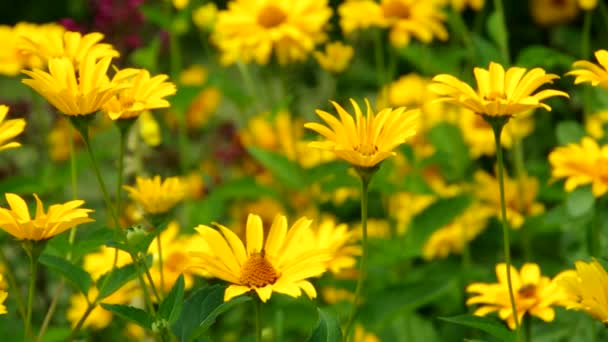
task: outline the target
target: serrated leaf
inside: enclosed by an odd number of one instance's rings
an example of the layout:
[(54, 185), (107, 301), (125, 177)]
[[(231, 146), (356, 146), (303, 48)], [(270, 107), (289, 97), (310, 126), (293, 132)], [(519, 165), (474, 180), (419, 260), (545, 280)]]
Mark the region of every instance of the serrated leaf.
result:
[(576, 189), (569, 193), (566, 202), (566, 210), (570, 217), (580, 217), (584, 215), (594, 208), (595, 198), (589, 185), (584, 187), (580, 187)]
[(152, 324), (154, 320), (152, 316), (145, 311), (141, 309), (126, 305), (101, 303), (100, 305), (105, 309), (111, 312), (117, 316), (137, 324), (145, 329), (151, 329)]
[(173, 324), (178, 318), (181, 311), (183, 305), (184, 291), (184, 279), (183, 274), (179, 276), (170, 292), (161, 304), (158, 311), (158, 315), (162, 318), (166, 320), (169, 324)]
[(459, 315), (461, 316), (447, 317), (439, 317), (439, 319), (452, 323), (472, 327), (483, 331), (505, 342), (511, 342), (515, 341), (515, 334), (507, 329), (504, 324), (492, 318), (469, 315)]
[(303, 185), (304, 179), (303, 170), (296, 162), (292, 161), (280, 154), (255, 147), (251, 147), (247, 149), (251, 155), (274, 175), (278, 181), (290, 188), (295, 189), (300, 189)]
[(319, 318), (318, 322), (309, 339), (307, 340), (310, 342), (342, 342), (342, 333), (339, 320), (337, 314), (320, 308), (317, 308)]
[(87, 294), (93, 282), (91, 276), (81, 268), (62, 258), (52, 255), (46, 254), (42, 254), (39, 259), (39, 262), (49, 268), (59, 273), (77, 288), (82, 294)]

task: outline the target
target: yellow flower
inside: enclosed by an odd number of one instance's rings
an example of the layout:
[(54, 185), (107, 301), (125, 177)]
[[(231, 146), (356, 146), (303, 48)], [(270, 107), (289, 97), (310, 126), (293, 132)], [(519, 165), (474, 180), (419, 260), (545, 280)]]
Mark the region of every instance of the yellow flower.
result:
[(191, 102), (186, 112), (186, 124), (189, 129), (198, 129), (204, 126), (210, 119), (217, 110), (222, 98), (222, 94), (218, 88), (213, 86), (201, 90)]
[(265, 112), (251, 118), (245, 128), (239, 132), (239, 137), (244, 147), (249, 147), (253, 146), (272, 151), (281, 153), (291, 160), (296, 160), (296, 150), (295, 143), (303, 134), (302, 124), (298, 120), (295, 125), (290, 113), (285, 110), (281, 110), (276, 113)]
[(100, 42), (104, 37), (102, 33), (95, 32), (84, 35), (78, 32), (66, 31), (62, 31), (54, 29), (50, 29), (39, 33), (38, 35), (22, 35), (22, 40), (20, 46), (22, 51), (35, 55), (42, 59), (42, 63), (45, 65), (53, 59), (60, 58), (68, 60), (73, 66), (73, 68), (79, 68), (83, 66), (83, 62), (89, 58), (95, 61), (102, 59), (119, 57), (120, 54), (114, 49), (112, 45)]
[(215, 3), (210, 2), (195, 9), (192, 13), (192, 17), (193, 21), (197, 28), (201, 29), (205, 29), (209, 31), (212, 31), (215, 25), (217, 18), (218, 13), (218, 9)]
[(330, 72), (339, 73), (343, 72), (348, 66), (354, 54), (354, 50), (351, 46), (343, 44), (342, 42), (337, 41), (335, 42), (327, 43), (325, 46), (325, 51), (323, 52), (316, 51), (313, 55), (321, 67), (325, 70)]
[(66, 161), (70, 156), (70, 140), (71, 138), (74, 148), (78, 148), (82, 143), (82, 138), (79, 134), (78, 131), (73, 128), (68, 120), (61, 117), (55, 121), (47, 137), (47, 142), (50, 158), (54, 161)]
[[(522, 321), (523, 315), (527, 313), (537, 317), (546, 322), (552, 322), (555, 316), (554, 306), (559, 304), (564, 298), (564, 291), (558, 286), (557, 282), (541, 275), (539, 265), (532, 263), (525, 263), (519, 272), (511, 266), (511, 277), (518, 323)], [(514, 316), (509, 297), (507, 278), (507, 267), (505, 263), (496, 264), (496, 272), (498, 283), (475, 283), (468, 285), (466, 290), (474, 295), (466, 301), (467, 305), (481, 304), (473, 314), (479, 316), (485, 316), (490, 313), (497, 312), (500, 318), (506, 321), (511, 330), (515, 328)]]
[(573, 67), (576, 69), (569, 72), (565, 75), (571, 75), (576, 76), (574, 83), (577, 84), (588, 82), (593, 86), (598, 86), (605, 89), (608, 89), (608, 50), (599, 50), (594, 53), (599, 65), (590, 62), (585, 60), (580, 60), (573, 63)]
[(172, 0), (173, 5), (177, 10), (181, 10), (188, 6), (189, 2), (189, 0)]
[(430, 43), (436, 37), (443, 41), (447, 40), (449, 34), (443, 25), (445, 15), (439, 10), (437, 1), (397, 0), (382, 0), (380, 4), (370, 0), (346, 1), (339, 6), (340, 24), (345, 34), (349, 34), (354, 30), (372, 27), (382, 27), (390, 28), (389, 39), (394, 46), (401, 47), (408, 45), (412, 36), (424, 43)]
[(227, 301), (244, 293), (254, 290), (262, 301), (266, 302), (274, 292), (282, 293), (294, 297), (299, 297), (303, 291), (311, 298), (316, 297), (316, 291), (312, 284), (305, 279), (321, 275), (327, 268), (326, 263), (332, 256), (326, 252), (319, 250), (310, 243), (310, 220), (302, 218), (295, 222), (288, 231), (286, 216), (276, 215), (265, 242), (264, 241), (264, 230), (261, 218), (255, 214), (250, 214), (247, 221), (246, 236), (246, 248), (236, 234), (222, 225), (216, 224), (221, 232), (204, 225), (200, 225), (195, 229), (199, 232), (210, 247), (211, 251), (191, 251), (193, 257), (199, 259), (197, 266), (207, 271), (213, 276), (231, 283), (225, 291), (224, 300)]
[(313, 235), (317, 248), (323, 250), (329, 251), (333, 256), (327, 263), (328, 270), (335, 274), (339, 274), (343, 269), (355, 267), (356, 263), (355, 255), (361, 255), (361, 248), (354, 244), (355, 236), (353, 230), (349, 230), (347, 224), (336, 224), (335, 220), (331, 218), (325, 217), (319, 224)]
[(18, 135), (22, 133), (25, 127), (26, 123), (25, 119), (20, 118), (16, 119), (5, 120), (7, 113), (8, 115), (9, 107), (5, 105), (0, 105), (0, 151), (21, 146), (20, 142), (9, 141), (14, 138)]
[(479, 204), (475, 204), (467, 208), (464, 212), (453, 219), (453, 221), (433, 232), (423, 247), (423, 256), (426, 261), (446, 257), (452, 253), (461, 253), (465, 245), (474, 239), (485, 229), (488, 218), (494, 214), (492, 210)]
[(327, 141), (311, 142), (309, 146), (332, 151), (338, 156), (357, 167), (370, 168), (375, 166), (385, 159), (396, 154), (393, 150), (415, 134), (418, 111), (405, 111), (404, 106), (396, 109), (387, 108), (380, 111), (376, 116), (373, 112), (369, 103), (366, 98), (367, 114), (364, 118), (358, 103), (351, 99), (351, 103), (355, 112), (355, 119), (336, 102), (331, 101), (340, 116), (340, 120), (325, 111), (317, 110), (316, 113), (327, 123), (329, 127), (316, 123), (306, 123), (305, 127), (315, 131), (325, 137)]
[(405, 234), (413, 218), (414, 217), (425, 209), (435, 201), (435, 196), (427, 194), (420, 194), (408, 192), (399, 192), (390, 196), (388, 204), (388, 214), (396, 221), (397, 231), (400, 234)]
[(146, 144), (153, 147), (160, 145), (161, 139), (160, 127), (153, 114), (149, 111), (145, 111), (140, 115), (141, 119), (139, 121), (139, 132), (141, 137)]
[(606, 271), (598, 261), (595, 259), (588, 263), (581, 261), (575, 262), (576, 271), (566, 271), (567, 273), (557, 279), (558, 284), (565, 290), (568, 297), (567, 305), (568, 309), (572, 309), (584, 311), (598, 320), (604, 323), (608, 323), (608, 275)]
[(560, 1), (550, 0), (530, 0), (530, 13), (532, 18), (535, 23), (541, 26), (550, 26), (562, 24), (569, 22), (575, 19), (579, 13), (579, 9), (577, 5), (577, 0), (564, 0)]
[(151, 77), (148, 71), (144, 69), (126, 69), (118, 71), (112, 81), (112, 83), (124, 85), (129, 85), (120, 91), (102, 106), (104, 110), (112, 120), (134, 118), (140, 115), (142, 111), (161, 108), (167, 108), (171, 104), (164, 97), (175, 94), (177, 89), (174, 84), (170, 82), (165, 82), (169, 76), (162, 74)]
[[(70, 298), (70, 305), (67, 310), (66, 315), (73, 328), (87, 309), (90, 302), (94, 300), (99, 292), (96, 287), (92, 287), (88, 292), (87, 297), (81, 293), (75, 293)], [(131, 281), (124, 285), (118, 290), (102, 300), (102, 303), (111, 304), (131, 304), (131, 301), (140, 294), (137, 282)], [(98, 330), (105, 328), (111, 324), (113, 316), (112, 313), (97, 305), (91, 312), (83, 324), (83, 327), (87, 327)], [(111, 264), (113, 256), (109, 256), (104, 262)]]
[(584, 10), (589, 11), (594, 10), (597, 5), (598, 1), (596, 0), (578, 0), (578, 4), (580, 8)]
[(186, 193), (178, 177), (170, 177), (161, 182), (161, 177), (157, 175), (152, 178), (146, 178), (136, 177), (137, 186), (133, 187), (125, 185), (123, 186), (133, 200), (137, 202), (144, 210), (147, 214), (161, 214), (169, 211), (183, 199)]
[(49, 73), (38, 68), (32, 71), (24, 70), (23, 72), (32, 78), (21, 81), (32, 88), (41, 95), (63, 114), (70, 115), (85, 115), (97, 112), (119, 91), (129, 85), (124, 84), (118, 85), (111, 83), (106, 74), (111, 61), (110, 56), (97, 61), (92, 57), (88, 57), (83, 60), (77, 73), (70, 61), (65, 58), (56, 58), (49, 61)]
[(478, 88), (476, 92), (469, 85), (453, 76), (446, 74), (437, 75), (433, 79), (434, 83), (430, 85), (430, 89), (441, 96), (439, 100), (462, 106), (478, 114), (491, 117), (502, 116), (510, 117), (521, 112), (541, 107), (549, 111), (550, 107), (541, 101), (554, 96), (563, 96), (568, 97), (567, 93), (558, 90), (548, 89), (533, 94), (539, 87), (546, 83), (550, 83), (559, 77), (553, 74), (547, 74), (542, 68), (535, 68), (527, 72), (525, 68), (517, 67), (511, 67), (505, 72), (503, 66), (491, 61), (488, 70), (476, 67), (474, 72)]
[(194, 64), (180, 72), (179, 81), (180, 85), (185, 86), (201, 86), (207, 81), (208, 77), (208, 71), (203, 65)]
[[(0, 315), (5, 314), (9, 313), (8, 312), (4, 303), (8, 296), (8, 294), (6, 291), (2, 290), (0, 290)], [(1, 284), (4, 280), (3, 281), (3, 276), (1, 273), (0, 276), (0, 282)]]
[(380, 339), (374, 334), (365, 330), (363, 326), (356, 324), (355, 327), (354, 331), (353, 342), (380, 342)]
[(444, 2), (451, 5), (453, 9), (459, 12), (461, 12), (467, 7), (468, 7), (475, 11), (479, 11), (484, 8), (485, 0), (441, 0)]
[[(505, 174), (504, 180), (506, 215), (509, 225), (514, 229), (519, 229), (523, 224), (527, 216), (536, 215), (544, 211), (544, 205), (535, 201), (539, 188), (539, 184), (537, 179), (528, 175), (522, 176), (520, 185), (517, 179), (513, 179)], [(496, 178), (483, 171), (477, 171), (474, 176), (476, 182), (474, 189), (476, 197), (481, 201), (481, 204), (493, 210), (497, 218), (501, 218), (500, 196), (498, 182)]]
[(608, 110), (603, 110), (590, 115), (586, 116), (585, 121), (585, 129), (590, 136), (595, 139), (598, 140), (605, 136), (604, 124), (608, 121)]
[(592, 191), (595, 197), (602, 197), (608, 190), (608, 145), (598, 146), (597, 142), (591, 138), (587, 137), (583, 137), (580, 144), (573, 143), (555, 148), (549, 155), (549, 161), (552, 167), (552, 177), (555, 179), (562, 178), (566, 178), (565, 186), (565, 190), (570, 192), (582, 185), (592, 183)]
[(81, 200), (75, 200), (60, 204), (51, 205), (45, 214), (43, 205), (38, 196), (34, 194), (36, 201), (36, 214), (33, 220), (30, 216), (29, 210), (25, 201), (16, 194), (6, 193), (5, 196), (10, 208), (10, 209), (0, 207), (0, 228), (13, 236), (19, 240), (32, 240), (37, 241), (49, 239), (71, 228), (80, 224), (95, 221), (87, 215), (94, 210), (81, 208), (78, 208), (85, 203)]
[(295, 3), (289, 0), (278, 0), (274, 1), (266, 0), (259, 1), (241, 0), (235, 0), (228, 3), (228, 9), (219, 12), (212, 39), (222, 52), (221, 61), (225, 64), (231, 64), (237, 61), (248, 63), (254, 61), (259, 64), (267, 64), (272, 52), (275, 52), (279, 64), (286, 64), (291, 62), (304, 60), (317, 44), (323, 42), (326, 38), (324, 30), (332, 12), (326, 0), (301, 0)]

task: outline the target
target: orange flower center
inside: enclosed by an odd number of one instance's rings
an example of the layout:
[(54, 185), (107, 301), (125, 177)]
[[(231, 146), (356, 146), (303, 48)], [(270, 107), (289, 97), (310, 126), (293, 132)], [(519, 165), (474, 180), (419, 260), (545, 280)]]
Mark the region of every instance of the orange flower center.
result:
[(376, 145), (372, 144), (359, 144), (361, 145), (355, 147), (354, 150), (358, 152), (364, 156), (372, 156), (378, 152), (378, 148)]
[(381, 8), (385, 17), (389, 18), (406, 19), (410, 17), (411, 12), (410, 7), (401, 1), (397, 0), (390, 0), (381, 4)]
[(536, 294), (536, 285), (532, 284), (525, 284), (519, 288), (518, 293), (519, 296), (525, 298), (531, 298), (535, 296)]
[(277, 272), (269, 261), (265, 257), (263, 253), (251, 255), (243, 265), (241, 269), (240, 282), (244, 285), (251, 287), (260, 288), (270, 284), (274, 284), (279, 276)]
[(282, 9), (274, 5), (270, 4), (262, 9), (259, 14), (257, 18), (258, 24), (266, 28), (272, 28), (278, 26), (286, 21), (287, 15)]

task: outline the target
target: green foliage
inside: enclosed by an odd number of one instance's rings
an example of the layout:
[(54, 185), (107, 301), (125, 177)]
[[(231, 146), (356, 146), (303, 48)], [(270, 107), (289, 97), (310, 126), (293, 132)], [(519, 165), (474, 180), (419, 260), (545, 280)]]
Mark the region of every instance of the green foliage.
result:
[(42, 254), (39, 258), (39, 262), (43, 265), (58, 273), (65, 278), (81, 292), (86, 295), (93, 282), (91, 276), (84, 270), (80, 267), (75, 265), (69, 261), (53, 255), (47, 254)]
[(169, 294), (165, 297), (158, 310), (158, 316), (162, 319), (166, 320), (169, 324), (173, 324), (178, 318), (180, 314), (182, 307), (184, 303), (184, 278), (182, 274), (178, 278)]
[(435, 154), (425, 162), (433, 164), (438, 164), (444, 177), (449, 181), (461, 180), (469, 170), (471, 163), (469, 156), (468, 148), (465, 143), (460, 129), (453, 125), (446, 123), (440, 123), (433, 127), (428, 133), (428, 138), (436, 149)]
[(256, 147), (251, 147), (247, 150), (253, 157), (270, 171), (277, 179), (280, 182), (290, 189), (297, 189), (301, 187), (304, 182), (303, 170), (301, 168), (297, 163), (278, 153), (269, 151)]
[(112, 304), (100, 303), (101, 307), (111, 312), (119, 317), (131, 322), (135, 323), (145, 329), (151, 329), (153, 319), (150, 314), (145, 311), (141, 309), (126, 305)]
[(339, 320), (336, 314), (328, 310), (317, 308), (319, 318), (317, 324), (310, 337), (308, 341), (311, 342), (340, 342), (343, 338)]
[(556, 134), (559, 145), (565, 145), (571, 143), (576, 143), (580, 142), (581, 138), (587, 134), (584, 129), (579, 122), (568, 120), (564, 120), (566, 121), (559, 122), (556, 129)]
[(447, 317), (440, 317), (440, 319), (449, 322), (475, 328), (483, 331), (495, 337), (504, 342), (514, 342), (516, 338), (515, 334), (507, 329), (504, 324), (499, 322), (492, 318), (469, 315), (459, 315), (461, 316)]
[(107, 297), (115, 292), (120, 289), (123, 285), (132, 280), (136, 278), (138, 273), (137, 266), (131, 263), (122, 267), (118, 267), (114, 269), (103, 275), (97, 280), (96, 285), (99, 290), (98, 297), (100, 300)]

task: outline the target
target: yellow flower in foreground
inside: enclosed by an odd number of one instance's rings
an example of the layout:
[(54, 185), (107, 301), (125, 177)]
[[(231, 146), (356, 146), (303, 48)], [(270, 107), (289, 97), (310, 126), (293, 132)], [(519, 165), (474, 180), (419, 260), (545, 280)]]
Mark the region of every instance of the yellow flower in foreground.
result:
[(298, 298), (304, 291), (310, 298), (316, 297), (316, 290), (307, 278), (321, 275), (327, 268), (326, 263), (332, 256), (325, 251), (317, 249), (310, 241), (310, 220), (301, 217), (288, 231), (286, 216), (276, 215), (265, 242), (264, 240), (264, 230), (261, 218), (251, 213), (247, 218), (246, 237), (246, 248), (236, 234), (222, 225), (216, 224), (220, 231), (204, 225), (199, 225), (196, 229), (209, 246), (210, 251), (191, 251), (192, 257), (200, 261), (195, 266), (207, 271), (213, 276), (231, 283), (226, 290), (224, 296), (225, 301), (250, 291), (254, 290), (262, 301), (266, 302), (274, 291)]
[(335, 42), (327, 43), (323, 52), (316, 51), (313, 55), (322, 68), (327, 71), (337, 73), (343, 72), (348, 66), (354, 54), (354, 50), (351, 46), (343, 44), (342, 42), (337, 41)]
[(97, 61), (92, 57), (85, 58), (77, 72), (71, 62), (65, 58), (57, 58), (49, 61), (49, 72), (38, 69), (22, 71), (32, 79), (22, 79), (23, 83), (29, 86), (45, 98), (62, 113), (68, 115), (87, 115), (98, 111), (121, 89), (128, 87), (127, 83), (119, 85), (111, 83), (106, 74), (111, 61), (110, 56)]
[(430, 85), (430, 89), (441, 96), (439, 100), (459, 105), (471, 110), (477, 114), (493, 117), (503, 116), (510, 117), (521, 112), (541, 107), (549, 111), (550, 107), (542, 101), (550, 97), (557, 96), (569, 97), (567, 93), (561, 91), (550, 89), (543, 90), (533, 94), (539, 87), (546, 83), (550, 83), (559, 77), (553, 74), (547, 74), (542, 68), (535, 68), (527, 72), (525, 68), (517, 67), (512, 67), (505, 71), (502, 65), (491, 61), (488, 69), (474, 67), (474, 72), (478, 87), (477, 91), (455, 77), (447, 74), (436, 75), (433, 79), (434, 83)]
[[(553, 306), (561, 304), (565, 298), (565, 293), (556, 281), (542, 275), (538, 265), (533, 263), (525, 263), (519, 272), (511, 266), (511, 277), (518, 323), (522, 321), (523, 315), (527, 313), (537, 317), (546, 322), (554, 321), (555, 313)], [(514, 317), (509, 297), (507, 278), (507, 268), (505, 263), (496, 264), (496, 272), (498, 283), (475, 283), (468, 285), (466, 291), (474, 295), (466, 301), (467, 305), (481, 304), (473, 314), (479, 316), (485, 316), (490, 313), (497, 312), (499, 317), (506, 322), (511, 329), (515, 328)]]
[(576, 271), (573, 270), (564, 272), (563, 276), (557, 277), (557, 283), (565, 290), (568, 297), (567, 305), (568, 309), (572, 309), (584, 311), (603, 323), (608, 323), (608, 275), (606, 271), (603, 267), (596, 259), (588, 263), (581, 261), (575, 262)]
[(571, 75), (576, 76), (574, 83), (579, 84), (588, 82), (593, 86), (598, 86), (605, 89), (608, 89), (608, 51), (601, 49), (594, 53), (599, 65), (593, 63), (585, 60), (580, 60), (573, 63), (573, 67), (576, 69), (569, 72), (565, 75)]
[(318, 142), (311, 142), (309, 146), (332, 151), (339, 157), (358, 167), (370, 168), (375, 166), (385, 159), (396, 154), (393, 150), (415, 134), (418, 116), (418, 111), (414, 110), (407, 111), (402, 107), (396, 109), (388, 108), (381, 110), (376, 116), (372, 110), (368, 100), (366, 100), (367, 110), (367, 115), (364, 117), (359, 106), (352, 98), (351, 103), (355, 112), (355, 119), (337, 103), (332, 101), (333, 105), (339, 114), (340, 120), (325, 111), (317, 110), (316, 113), (327, 123), (329, 127), (316, 123), (306, 123), (305, 127), (311, 129), (324, 136), (327, 140)]
[[(4, 303), (8, 296), (8, 294), (6, 291), (2, 290), (0, 290), (0, 315), (5, 314), (9, 313), (8, 312)], [(1, 284), (4, 280), (3, 281), (3, 276), (1, 273), (0, 276), (0, 282)]]
[(280, 64), (304, 60), (317, 44), (325, 40), (326, 36), (324, 30), (332, 12), (326, 0), (302, 0), (295, 2), (289, 0), (261, 1), (235, 0), (228, 2), (228, 10), (220, 11), (212, 38), (222, 53), (221, 61), (225, 64), (231, 64), (239, 60), (246, 63), (253, 61), (259, 64), (267, 64), (273, 50)]
[(85, 201), (79, 200), (75, 200), (60, 204), (51, 205), (45, 214), (43, 205), (38, 196), (34, 194), (36, 201), (36, 214), (34, 219), (31, 218), (27, 204), (22, 198), (15, 194), (10, 193), (6, 193), (5, 196), (10, 208), (10, 209), (0, 207), (0, 228), (13, 236), (19, 240), (32, 240), (37, 241), (50, 239), (50, 238), (80, 224), (95, 221), (88, 216), (92, 209), (78, 208), (83, 205)]
[(354, 244), (355, 236), (353, 230), (349, 230), (347, 224), (336, 224), (335, 220), (330, 218), (324, 218), (315, 230), (313, 238), (314, 238), (318, 249), (324, 249), (332, 253), (332, 257), (327, 263), (329, 271), (336, 274), (344, 269), (354, 267), (356, 263), (355, 255), (361, 255), (361, 249), (358, 245)]
[(9, 107), (5, 105), (0, 105), (0, 151), (7, 149), (14, 148), (21, 146), (21, 144), (17, 142), (10, 140), (18, 135), (23, 132), (26, 122), (23, 118), (15, 119), (5, 120), (7, 113), (8, 115)]
[(583, 137), (580, 144), (573, 143), (555, 148), (549, 155), (548, 159), (552, 167), (552, 177), (555, 179), (566, 178), (565, 186), (565, 190), (570, 192), (582, 185), (592, 184), (592, 191), (595, 197), (602, 197), (608, 190), (608, 144), (600, 147), (594, 139), (587, 137)]
[(160, 214), (168, 212), (184, 198), (186, 193), (178, 177), (170, 177), (161, 182), (161, 177), (157, 175), (153, 178), (146, 178), (136, 177), (137, 186), (133, 187), (125, 185), (123, 186), (133, 200), (140, 204), (146, 213), (151, 214)]
[(151, 77), (148, 71), (144, 69), (125, 69), (118, 72), (111, 81), (116, 84), (128, 84), (128, 87), (122, 89), (103, 106), (104, 110), (112, 120), (134, 118), (140, 115), (142, 111), (161, 108), (167, 108), (171, 104), (164, 97), (175, 94), (177, 89), (174, 84), (170, 82), (165, 82), (169, 76), (162, 74)]
[(50, 29), (34, 35), (21, 35), (22, 41), (20, 45), (21, 51), (40, 57), (44, 65), (52, 59), (59, 58), (65, 58), (72, 64), (74, 68), (79, 68), (86, 59), (91, 58), (95, 61), (106, 58), (114, 58), (120, 55), (110, 44), (99, 42), (105, 37), (100, 32), (95, 32), (83, 35), (79, 32), (65, 31), (54, 29)]

